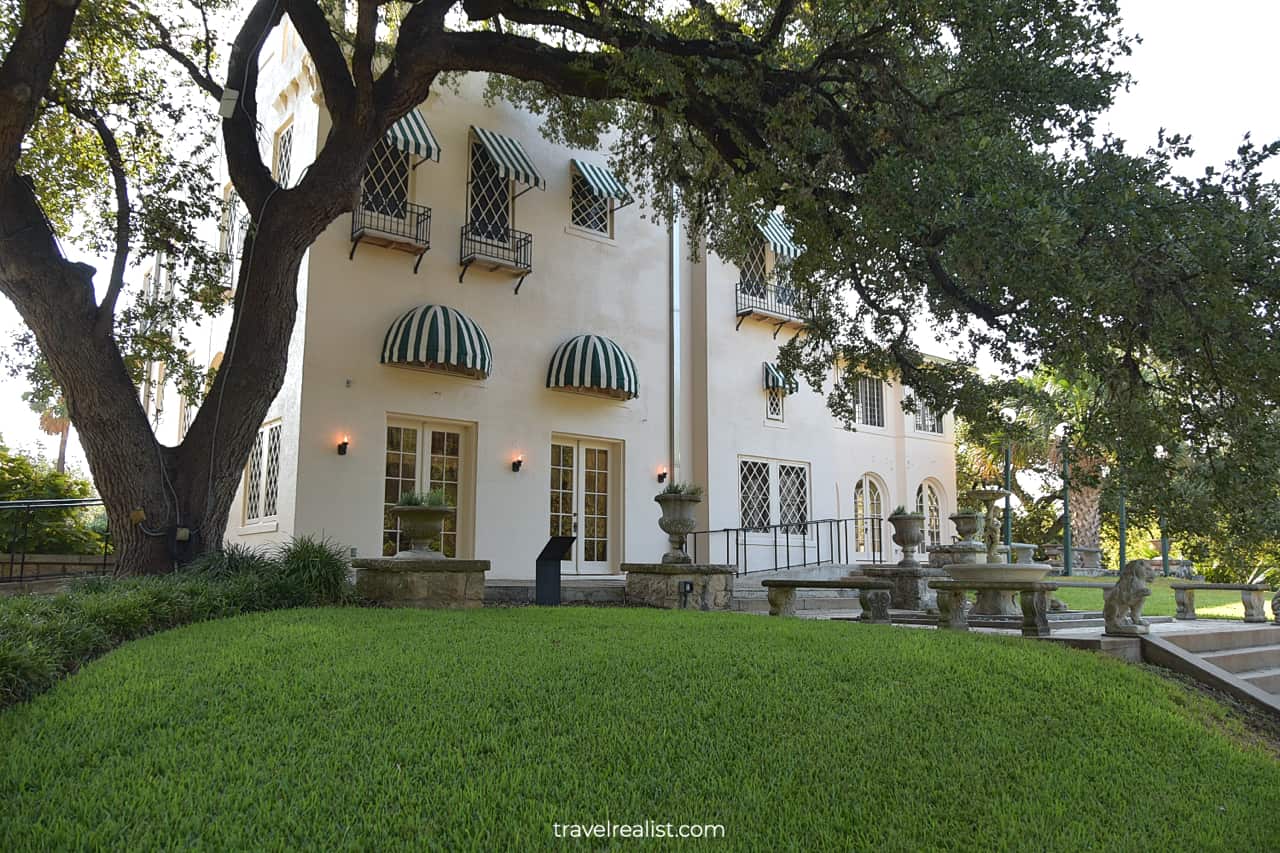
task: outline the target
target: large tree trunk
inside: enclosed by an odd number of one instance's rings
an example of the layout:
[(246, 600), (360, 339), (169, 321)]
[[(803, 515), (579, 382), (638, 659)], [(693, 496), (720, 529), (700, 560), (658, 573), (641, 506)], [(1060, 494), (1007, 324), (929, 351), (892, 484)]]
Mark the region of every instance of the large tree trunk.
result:
[(1072, 548), (1100, 548), (1101, 514), (1101, 503), (1102, 491), (1100, 487), (1095, 485), (1073, 486), (1069, 496), (1071, 516)]

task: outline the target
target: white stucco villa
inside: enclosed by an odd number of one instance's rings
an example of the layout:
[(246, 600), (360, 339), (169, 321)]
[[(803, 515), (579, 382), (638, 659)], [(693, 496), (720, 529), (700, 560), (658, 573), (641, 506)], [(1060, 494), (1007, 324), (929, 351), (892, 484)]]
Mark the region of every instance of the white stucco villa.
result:
[[(766, 273), (776, 259), (797, 251), (778, 217), (761, 223), (759, 257), (744, 270), (710, 253), (692, 263), (679, 224), (657, 224), (608, 171), (605, 154), (551, 145), (539, 134), (539, 118), (501, 103), (484, 106), (481, 78), (472, 76), (455, 93), (443, 87), (392, 130), (372, 158), (356, 212), (334, 221), (309, 250), (298, 281), (300, 305), (286, 380), (250, 459), (227, 531), (231, 540), (264, 545), (298, 533), (324, 533), (367, 557), (395, 551), (398, 536), (384, 511), (404, 491), (443, 487), (459, 508), (442, 544), (447, 554), (491, 560), (493, 577), (532, 577), (535, 557), (552, 532), (578, 536), (568, 573), (613, 573), (626, 561), (654, 561), (666, 547), (653, 497), (667, 478), (704, 485), (701, 529), (738, 529), (731, 539), (753, 569), (772, 560), (774, 531), (788, 532), (792, 550), (830, 546), (802, 521), (856, 518), (846, 533), (854, 556), (894, 558), (886, 516), (898, 504), (925, 509), (934, 542), (956, 502), (952, 416), (903, 412), (904, 388), (878, 379), (862, 379), (857, 430), (847, 430), (827, 411), (822, 393), (788, 386), (773, 367), (779, 343), (801, 327), (789, 288)], [(324, 136), (328, 119), (296, 36), (284, 25), (263, 50), (260, 113), (278, 180), (296, 181)], [(159, 377), (142, 391), (162, 438), (177, 439), (191, 411)], [(219, 362), (226, 339), (225, 318), (199, 334), (208, 363)], [(237, 255), (245, 217), (230, 194), (232, 212), (223, 223), (223, 246)], [(721, 562), (726, 536), (694, 538)]]

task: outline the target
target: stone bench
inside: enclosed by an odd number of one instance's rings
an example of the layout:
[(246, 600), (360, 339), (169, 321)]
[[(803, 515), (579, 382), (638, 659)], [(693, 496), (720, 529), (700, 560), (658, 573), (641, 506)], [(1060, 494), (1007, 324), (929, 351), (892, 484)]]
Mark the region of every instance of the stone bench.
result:
[(1174, 591), (1176, 610), (1175, 619), (1189, 621), (1198, 619), (1195, 609), (1195, 591), (1200, 590), (1225, 590), (1240, 591), (1245, 611), (1244, 621), (1248, 623), (1263, 623), (1267, 621), (1265, 613), (1264, 596), (1268, 589), (1265, 584), (1233, 584), (1190, 582), (1175, 582), (1170, 585)]
[(795, 616), (795, 593), (800, 589), (858, 590), (862, 611), (861, 620), (878, 624), (887, 624), (891, 622), (889, 611), (893, 581), (871, 578), (848, 577), (839, 579), (812, 579), (802, 580), (780, 579), (766, 579), (761, 583), (766, 588), (771, 616)]
[(929, 582), (929, 586), (938, 592), (939, 618), (938, 623), (939, 629), (968, 630), (969, 626), (965, 608), (967, 592), (1001, 591), (1018, 593), (1022, 612), (1021, 630), (1024, 637), (1046, 637), (1050, 635), (1048, 616), (1050, 594), (1058, 588), (1058, 584), (1045, 582), (936, 580)]

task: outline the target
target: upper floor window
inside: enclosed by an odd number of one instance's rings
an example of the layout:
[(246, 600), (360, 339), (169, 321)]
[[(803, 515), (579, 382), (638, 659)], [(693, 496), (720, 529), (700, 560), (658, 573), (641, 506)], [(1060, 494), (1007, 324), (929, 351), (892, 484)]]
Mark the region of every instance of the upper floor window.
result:
[(469, 222), (475, 235), (486, 239), (502, 241), (509, 240), (512, 223), (512, 189), (510, 179), (503, 176), (497, 164), (480, 141), (471, 142), (468, 211)]
[(882, 380), (876, 378), (863, 376), (858, 379), (856, 395), (854, 403), (856, 423), (864, 425), (879, 427), (884, 427), (885, 423), (884, 412), (884, 384)]
[(403, 219), (407, 213), (409, 189), (409, 154), (391, 144), (384, 138), (376, 142), (366, 163), (361, 204), (362, 209), (396, 219)]
[(277, 516), (277, 506), (281, 437), (281, 425), (279, 421), (263, 427), (256, 437), (245, 472), (244, 493), (244, 521), (248, 524)]
[(277, 133), (275, 141), (275, 178), (280, 187), (288, 188), (291, 179), (292, 171), (293, 137), (293, 125), (291, 121)]
[(614, 199), (602, 196), (595, 191), (587, 179), (574, 167), (571, 172), (571, 224), (576, 227), (612, 238), (614, 227)]
[(229, 187), (224, 200), (222, 220), (220, 224), (220, 241), (219, 250), (226, 262), (226, 275), (225, 284), (229, 289), (235, 286), (237, 270), (234, 262), (242, 256), (244, 244), (249, 227), (249, 215), (234, 189)]
[(942, 414), (936, 410), (921, 404), (917, 403), (918, 408), (914, 414), (914, 425), (916, 431), (938, 434), (943, 434), (943, 421)]
[(782, 422), (785, 418), (785, 400), (786, 392), (785, 388), (771, 387), (765, 389), (766, 395), (766, 415), (767, 419)]

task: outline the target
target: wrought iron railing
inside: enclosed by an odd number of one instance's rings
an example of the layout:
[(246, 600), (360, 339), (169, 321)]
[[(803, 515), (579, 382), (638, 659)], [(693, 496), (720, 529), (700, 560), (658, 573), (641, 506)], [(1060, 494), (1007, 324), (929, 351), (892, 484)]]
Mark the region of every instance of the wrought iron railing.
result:
[(531, 271), (532, 234), (503, 226), (473, 221), (462, 226), (461, 233), (459, 263), (465, 266), (480, 258), (500, 261), (520, 270)]
[(727, 528), (692, 532), (688, 537), (686, 549), (695, 562), (723, 560), (723, 564), (735, 566), (738, 574), (784, 570), (824, 565), (846, 565), (861, 562), (879, 563), (883, 561), (883, 523), (881, 519), (861, 519), (841, 518), (744, 528)]
[(758, 312), (762, 312), (788, 319), (803, 321), (805, 312), (802, 296), (798, 289), (785, 280), (772, 280), (744, 277), (737, 285), (736, 311), (739, 316)]
[[(44, 562), (29, 563), (28, 556), (40, 556), (30, 551), (33, 525), (41, 523), (41, 516), (56, 512), (64, 515), (69, 510), (103, 505), (102, 499), (55, 499), (0, 502), (0, 533), (7, 541), (8, 558), (3, 565), (0, 581), (23, 581), (66, 574), (66, 570), (59, 572), (49, 572)], [(113, 570), (108, 560), (110, 545), (110, 530), (102, 531), (103, 544), (100, 562), (95, 555), (93, 563), (77, 563), (77, 574), (109, 574)]]
[(369, 231), (401, 239), (405, 242), (421, 248), (426, 252), (430, 247), (431, 208), (409, 202), (385, 203), (376, 199), (367, 199), (362, 196), (360, 203), (356, 205), (352, 215), (352, 239), (357, 240)]

